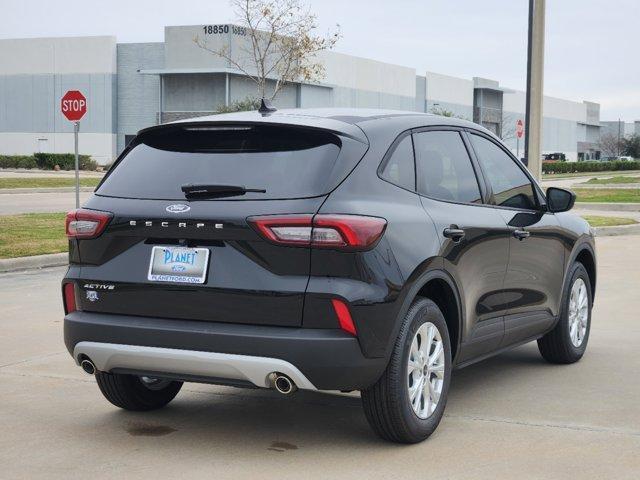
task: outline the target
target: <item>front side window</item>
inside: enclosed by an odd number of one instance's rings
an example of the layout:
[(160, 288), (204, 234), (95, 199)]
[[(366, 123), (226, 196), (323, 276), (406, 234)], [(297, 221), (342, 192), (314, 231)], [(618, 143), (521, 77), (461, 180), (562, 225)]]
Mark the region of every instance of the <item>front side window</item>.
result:
[(476, 176), (469, 156), (459, 133), (455, 131), (427, 131), (414, 134), (418, 188), (420, 193), (431, 198), (462, 203), (481, 203), (481, 196)]
[(524, 209), (536, 209), (537, 204), (533, 186), (530, 180), (510, 156), (494, 143), (478, 135), (470, 134), (471, 142), (485, 174), (492, 187), (495, 204), (500, 206)]
[(400, 186), (411, 191), (415, 191), (415, 170), (414, 155), (411, 135), (406, 135), (397, 145), (381, 171), (381, 177), (396, 185)]

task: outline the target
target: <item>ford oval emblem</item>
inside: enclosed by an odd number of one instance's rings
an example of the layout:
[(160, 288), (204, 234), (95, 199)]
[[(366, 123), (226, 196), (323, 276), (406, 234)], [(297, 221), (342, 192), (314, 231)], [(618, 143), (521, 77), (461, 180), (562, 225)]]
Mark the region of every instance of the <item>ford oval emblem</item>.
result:
[(183, 213), (189, 211), (191, 207), (189, 205), (181, 204), (173, 204), (166, 207), (166, 211), (172, 213)]

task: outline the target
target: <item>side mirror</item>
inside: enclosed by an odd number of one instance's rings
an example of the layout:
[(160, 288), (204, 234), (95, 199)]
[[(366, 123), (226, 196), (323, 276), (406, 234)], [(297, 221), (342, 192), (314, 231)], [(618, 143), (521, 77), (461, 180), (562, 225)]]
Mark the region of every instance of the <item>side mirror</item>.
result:
[(555, 213), (564, 212), (570, 210), (574, 205), (576, 198), (575, 193), (565, 189), (554, 187), (549, 187), (546, 192), (548, 211)]

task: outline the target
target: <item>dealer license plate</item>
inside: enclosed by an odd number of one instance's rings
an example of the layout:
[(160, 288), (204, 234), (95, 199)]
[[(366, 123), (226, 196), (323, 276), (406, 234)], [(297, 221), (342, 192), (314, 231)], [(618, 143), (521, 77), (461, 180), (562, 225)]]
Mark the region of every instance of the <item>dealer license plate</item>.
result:
[(201, 284), (205, 282), (209, 258), (209, 249), (166, 246), (153, 246), (148, 275), (148, 280), (159, 282), (187, 283), (192, 284)]

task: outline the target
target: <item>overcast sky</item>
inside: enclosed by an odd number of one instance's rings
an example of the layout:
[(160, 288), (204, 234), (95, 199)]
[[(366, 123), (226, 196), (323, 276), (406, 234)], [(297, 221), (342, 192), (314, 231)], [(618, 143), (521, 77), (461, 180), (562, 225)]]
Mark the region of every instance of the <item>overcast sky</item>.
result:
[[(418, 74), (429, 71), (468, 78), (479, 76), (499, 80), (503, 86), (525, 89), (528, 0), (308, 0), (324, 31), (339, 23), (343, 36), (336, 47), (337, 51), (416, 68)], [(547, 33), (545, 67), (545, 94), (576, 100), (589, 100), (601, 103), (601, 120), (640, 120), (640, 66), (637, 33), (640, 16), (640, 0), (547, 0)], [(119, 42), (163, 41), (163, 26), (232, 22), (235, 16), (226, 0), (0, 0), (0, 38), (94, 35), (115, 35)]]

